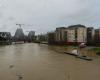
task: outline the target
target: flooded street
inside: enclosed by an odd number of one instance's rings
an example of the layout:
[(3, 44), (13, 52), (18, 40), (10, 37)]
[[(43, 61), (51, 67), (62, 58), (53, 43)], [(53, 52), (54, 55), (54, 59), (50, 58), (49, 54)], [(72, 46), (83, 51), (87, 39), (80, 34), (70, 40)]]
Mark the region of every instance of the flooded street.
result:
[[(65, 54), (59, 53), (52, 49), (52, 46), (44, 45), (40, 45), (33, 43), (29, 44), (22, 44), (12, 45), (4, 46), (0, 46), (0, 80), (100, 80), (100, 57), (98, 56), (91, 57), (93, 57), (93, 61), (87, 61), (75, 58), (75, 57)], [(18, 79), (18, 75), (20, 75), (24, 78), (22, 79)], [(11, 66), (12, 64), (12, 68)]]

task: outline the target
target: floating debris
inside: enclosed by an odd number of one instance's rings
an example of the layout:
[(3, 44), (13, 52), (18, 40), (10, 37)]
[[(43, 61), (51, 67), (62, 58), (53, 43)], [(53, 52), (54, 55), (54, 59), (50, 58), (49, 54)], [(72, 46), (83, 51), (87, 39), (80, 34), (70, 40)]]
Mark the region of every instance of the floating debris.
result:
[(18, 79), (18, 80), (22, 80), (23, 78), (23, 76), (21, 75), (17, 75)]
[(9, 68), (13, 68), (14, 66), (15, 65), (10, 65)]

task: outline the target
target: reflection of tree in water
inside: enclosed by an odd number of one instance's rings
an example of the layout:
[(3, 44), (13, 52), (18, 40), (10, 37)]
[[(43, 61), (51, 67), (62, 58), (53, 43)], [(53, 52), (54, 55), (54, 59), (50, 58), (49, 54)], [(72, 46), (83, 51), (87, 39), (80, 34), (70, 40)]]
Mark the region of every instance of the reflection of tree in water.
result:
[(23, 78), (22, 74), (18, 71), (15, 69), (14, 68), (16, 67), (14, 65), (10, 65), (9, 67), (10, 69), (14, 69), (14, 71), (17, 78), (17, 80), (22, 80)]

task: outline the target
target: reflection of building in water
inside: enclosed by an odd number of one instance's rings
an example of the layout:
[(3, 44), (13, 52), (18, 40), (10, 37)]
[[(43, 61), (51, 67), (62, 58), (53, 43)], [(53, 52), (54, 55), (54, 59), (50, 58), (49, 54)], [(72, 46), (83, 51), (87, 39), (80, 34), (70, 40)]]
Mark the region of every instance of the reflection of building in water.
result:
[(10, 44), (11, 42), (11, 33), (9, 32), (0, 32), (0, 44)]
[(24, 33), (23, 32), (22, 28), (18, 28), (15, 33), (14, 38), (15, 41), (24, 41), (25, 37)]

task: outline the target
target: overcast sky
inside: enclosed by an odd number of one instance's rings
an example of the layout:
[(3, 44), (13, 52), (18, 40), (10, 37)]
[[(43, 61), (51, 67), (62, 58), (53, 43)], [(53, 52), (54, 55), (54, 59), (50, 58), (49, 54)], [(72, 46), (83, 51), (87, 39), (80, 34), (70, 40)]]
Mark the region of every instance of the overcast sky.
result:
[(31, 30), (37, 31), (35, 32), (37, 33), (41, 33), (54, 30), (57, 27), (66, 26), (76, 24), (82, 24), (87, 26), (91, 26), (97, 28), (100, 26), (100, 0), (0, 0), (0, 31), (10, 31), (13, 35), (18, 26), (17, 27), (16, 23), (25, 24), (21, 27), (23, 28), (25, 33), (26, 33)]

